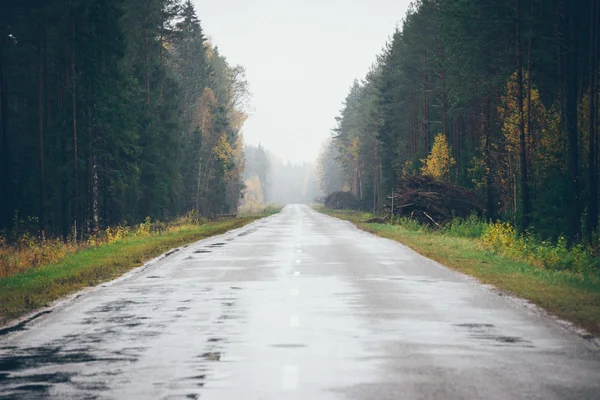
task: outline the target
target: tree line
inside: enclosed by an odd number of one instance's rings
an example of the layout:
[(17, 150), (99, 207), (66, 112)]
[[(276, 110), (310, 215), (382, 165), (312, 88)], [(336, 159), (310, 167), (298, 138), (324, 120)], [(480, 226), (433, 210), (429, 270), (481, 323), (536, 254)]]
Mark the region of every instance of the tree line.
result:
[(4, 3), (0, 15), (0, 231), (15, 232), (22, 228), (36, 228), (44, 235), (82, 238), (102, 227), (125, 222), (134, 223), (147, 217), (165, 219), (194, 210), (201, 215), (235, 212), (243, 187), (241, 175), (244, 167), (241, 127), (246, 117), (244, 113), (248, 90), (243, 67), (230, 65), (215, 46), (206, 39), (191, 0), (24, 0)]
[(562, 233), (573, 240), (591, 238), (598, 230), (599, 185), (598, 160), (599, 100), (598, 96), (599, 4), (598, 0), (475, 0), (461, 1), (419, 0), (410, 7), (399, 29), (394, 32), (364, 79), (354, 82), (338, 118), (332, 141), (325, 146), (319, 165), (323, 189), (328, 192), (343, 186), (359, 197), (364, 208), (380, 210), (402, 174), (415, 172), (429, 174), (478, 191), (486, 203), (487, 218), (513, 221), (522, 231), (531, 229), (545, 237), (556, 237)]
[(243, 175), (246, 186), (243, 204), (245, 205), (249, 202), (257, 202), (261, 204), (272, 203), (281, 205), (298, 203), (309, 204), (320, 194), (317, 185), (317, 178), (315, 174), (315, 164), (306, 162), (296, 163), (283, 160), (261, 145), (254, 145), (248, 144), (244, 149), (246, 165)]

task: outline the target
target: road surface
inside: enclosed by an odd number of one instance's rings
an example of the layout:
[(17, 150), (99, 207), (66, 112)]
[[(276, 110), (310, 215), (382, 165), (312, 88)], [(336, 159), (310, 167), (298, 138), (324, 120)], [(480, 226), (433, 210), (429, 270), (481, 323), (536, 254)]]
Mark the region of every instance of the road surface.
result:
[(318, 213), (305, 206), (289, 206), (278, 214), (218, 237), (200, 241), (113, 282), (102, 285), (58, 307), (19, 330), (0, 337), (0, 398), (24, 399), (92, 399), (344, 399), (600, 399), (600, 352), (579, 336), (479, 284), (422, 257), (401, 244), (370, 235), (345, 222)]

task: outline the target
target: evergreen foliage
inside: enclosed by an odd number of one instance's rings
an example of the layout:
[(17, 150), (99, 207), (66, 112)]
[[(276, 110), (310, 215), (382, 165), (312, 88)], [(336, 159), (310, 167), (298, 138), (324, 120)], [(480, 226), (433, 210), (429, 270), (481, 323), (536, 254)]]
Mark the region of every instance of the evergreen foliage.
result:
[(0, 14), (0, 229), (12, 235), (18, 230), (37, 228), (43, 235), (84, 238), (106, 226), (143, 221), (147, 217), (158, 219), (172, 218), (192, 210), (204, 215), (235, 212), (243, 187), (241, 172), (244, 166), (240, 130), (245, 117), (243, 104), (248, 96), (243, 67), (231, 66), (205, 36), (191, 0), (54, 0), (43, 2), (28, 0), (3, 4)]
[[(342, 180), (366, 209), (380, 211), (402, 174), (420, 171), (478, 191), (486, 206), (487, 217), (511, 222), (522, 231), (533, 230), (543, 238), (567, 237), (571, 243), (578, 240), (592, 242), (598, 238), (599, 179), (598, 122), (599, 107), (598, 85), (600, 34), (599, 6), (596, 0), (506, 0), (491, 2), (484, 0), (451, 1), (419, 0), (411, 6), (400, 29), (393, 33), (364, 80), (353, 82), (333, 133), (333, 142), (343, 174)], [(443, 146), (444, 162), (438, 166), (440, 155)]]

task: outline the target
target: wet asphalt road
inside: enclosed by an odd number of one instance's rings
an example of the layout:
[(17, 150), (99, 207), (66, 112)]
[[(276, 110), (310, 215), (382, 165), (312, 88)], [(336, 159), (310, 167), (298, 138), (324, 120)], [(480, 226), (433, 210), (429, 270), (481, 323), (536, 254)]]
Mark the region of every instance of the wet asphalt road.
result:
[(26, 325), (24, 329), (0, 337), (0, 399), (58, 398), (177, 399), (570, 399), (600, 399), (600, 352), (569, 331), (476, 283), (414, 253), (402, 245), (364, 233), (348, 223), (318, 213), (305, 206), (288, 206), (279, 214), (218, 237), (197, 242), (116, 281), (94, 289)]

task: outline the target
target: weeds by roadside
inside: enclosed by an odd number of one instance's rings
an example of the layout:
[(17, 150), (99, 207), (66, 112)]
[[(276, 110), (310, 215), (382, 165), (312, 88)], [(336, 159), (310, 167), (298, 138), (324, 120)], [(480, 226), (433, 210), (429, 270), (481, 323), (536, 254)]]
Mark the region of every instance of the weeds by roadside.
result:
[[(51, 242), (54, 250), (50, 251), (48, 241), (43, 242), (43, 251), (41, 244), (35, 241), (23, 243), (18, 247), (5, 245), (0, 251), (5, 259), (12, 260), (9, 266), (17, 265), (9, 275), (0, 276), (0, 326), (4, 323), (48, 304), (52, 301), (86, 287), (115, 278), (150, 259), (159, 255), (170, 249), (241, 227), (267, 214), (207, 221), (189, 215), (169, 224), (154, 223), (147, 219), (144, 223), (130, 227), (124, 226), (111, 228), (83, 243), (73, 243)], [(6, 250), (11, 251), (7, 256)]]
[(390, 222), (394, 225), (398, 225), (408, 231), (417, 231), (426, 232), (453, 237), (474, 239), (483, 248), (496, 254), (505, 256), (517, 261), (522, 261), (536, 267), (549, 270), (560, 271), (576, 276), (582, 280), (592, 279), (600, 281), (600, 257), (597, 253), (598, 243), (594, 243), (569, 245), (566, 238), (561, 235), (556, 241), (548, 240), (542, 240), (530, 232), (519, 234), (514, 226), (505, 222), (489, 222), (475, 215), (464, 218), (455, 218), (441, 229), (432, 229), (406, 217), (399, 217)]
[[(144, 238), (169, 233), (175, 233), (208, 223), (209, 220), (198, 215), (194, 210), (174, 220), (167, 222), (153, 221), (148, 217), (144, 222), (134, 225), (123, 224), (107, 228), (92, 235), (82, 241), (51, 239), (43, 239), (34, 236), (27, 232), (22, 233), (18, 239), (9, 243), (6, 238), (0, 235), (0, 279), (40, 268), (45, 265), (58, 262), (67, 256), (89, 248), (95, 248), (120, 242), (126, 239)], [(274, 205), (268, 205), (257, 213), (247, 213), (239, 217), (263, 217), (277, 212), (282, 208)]]

